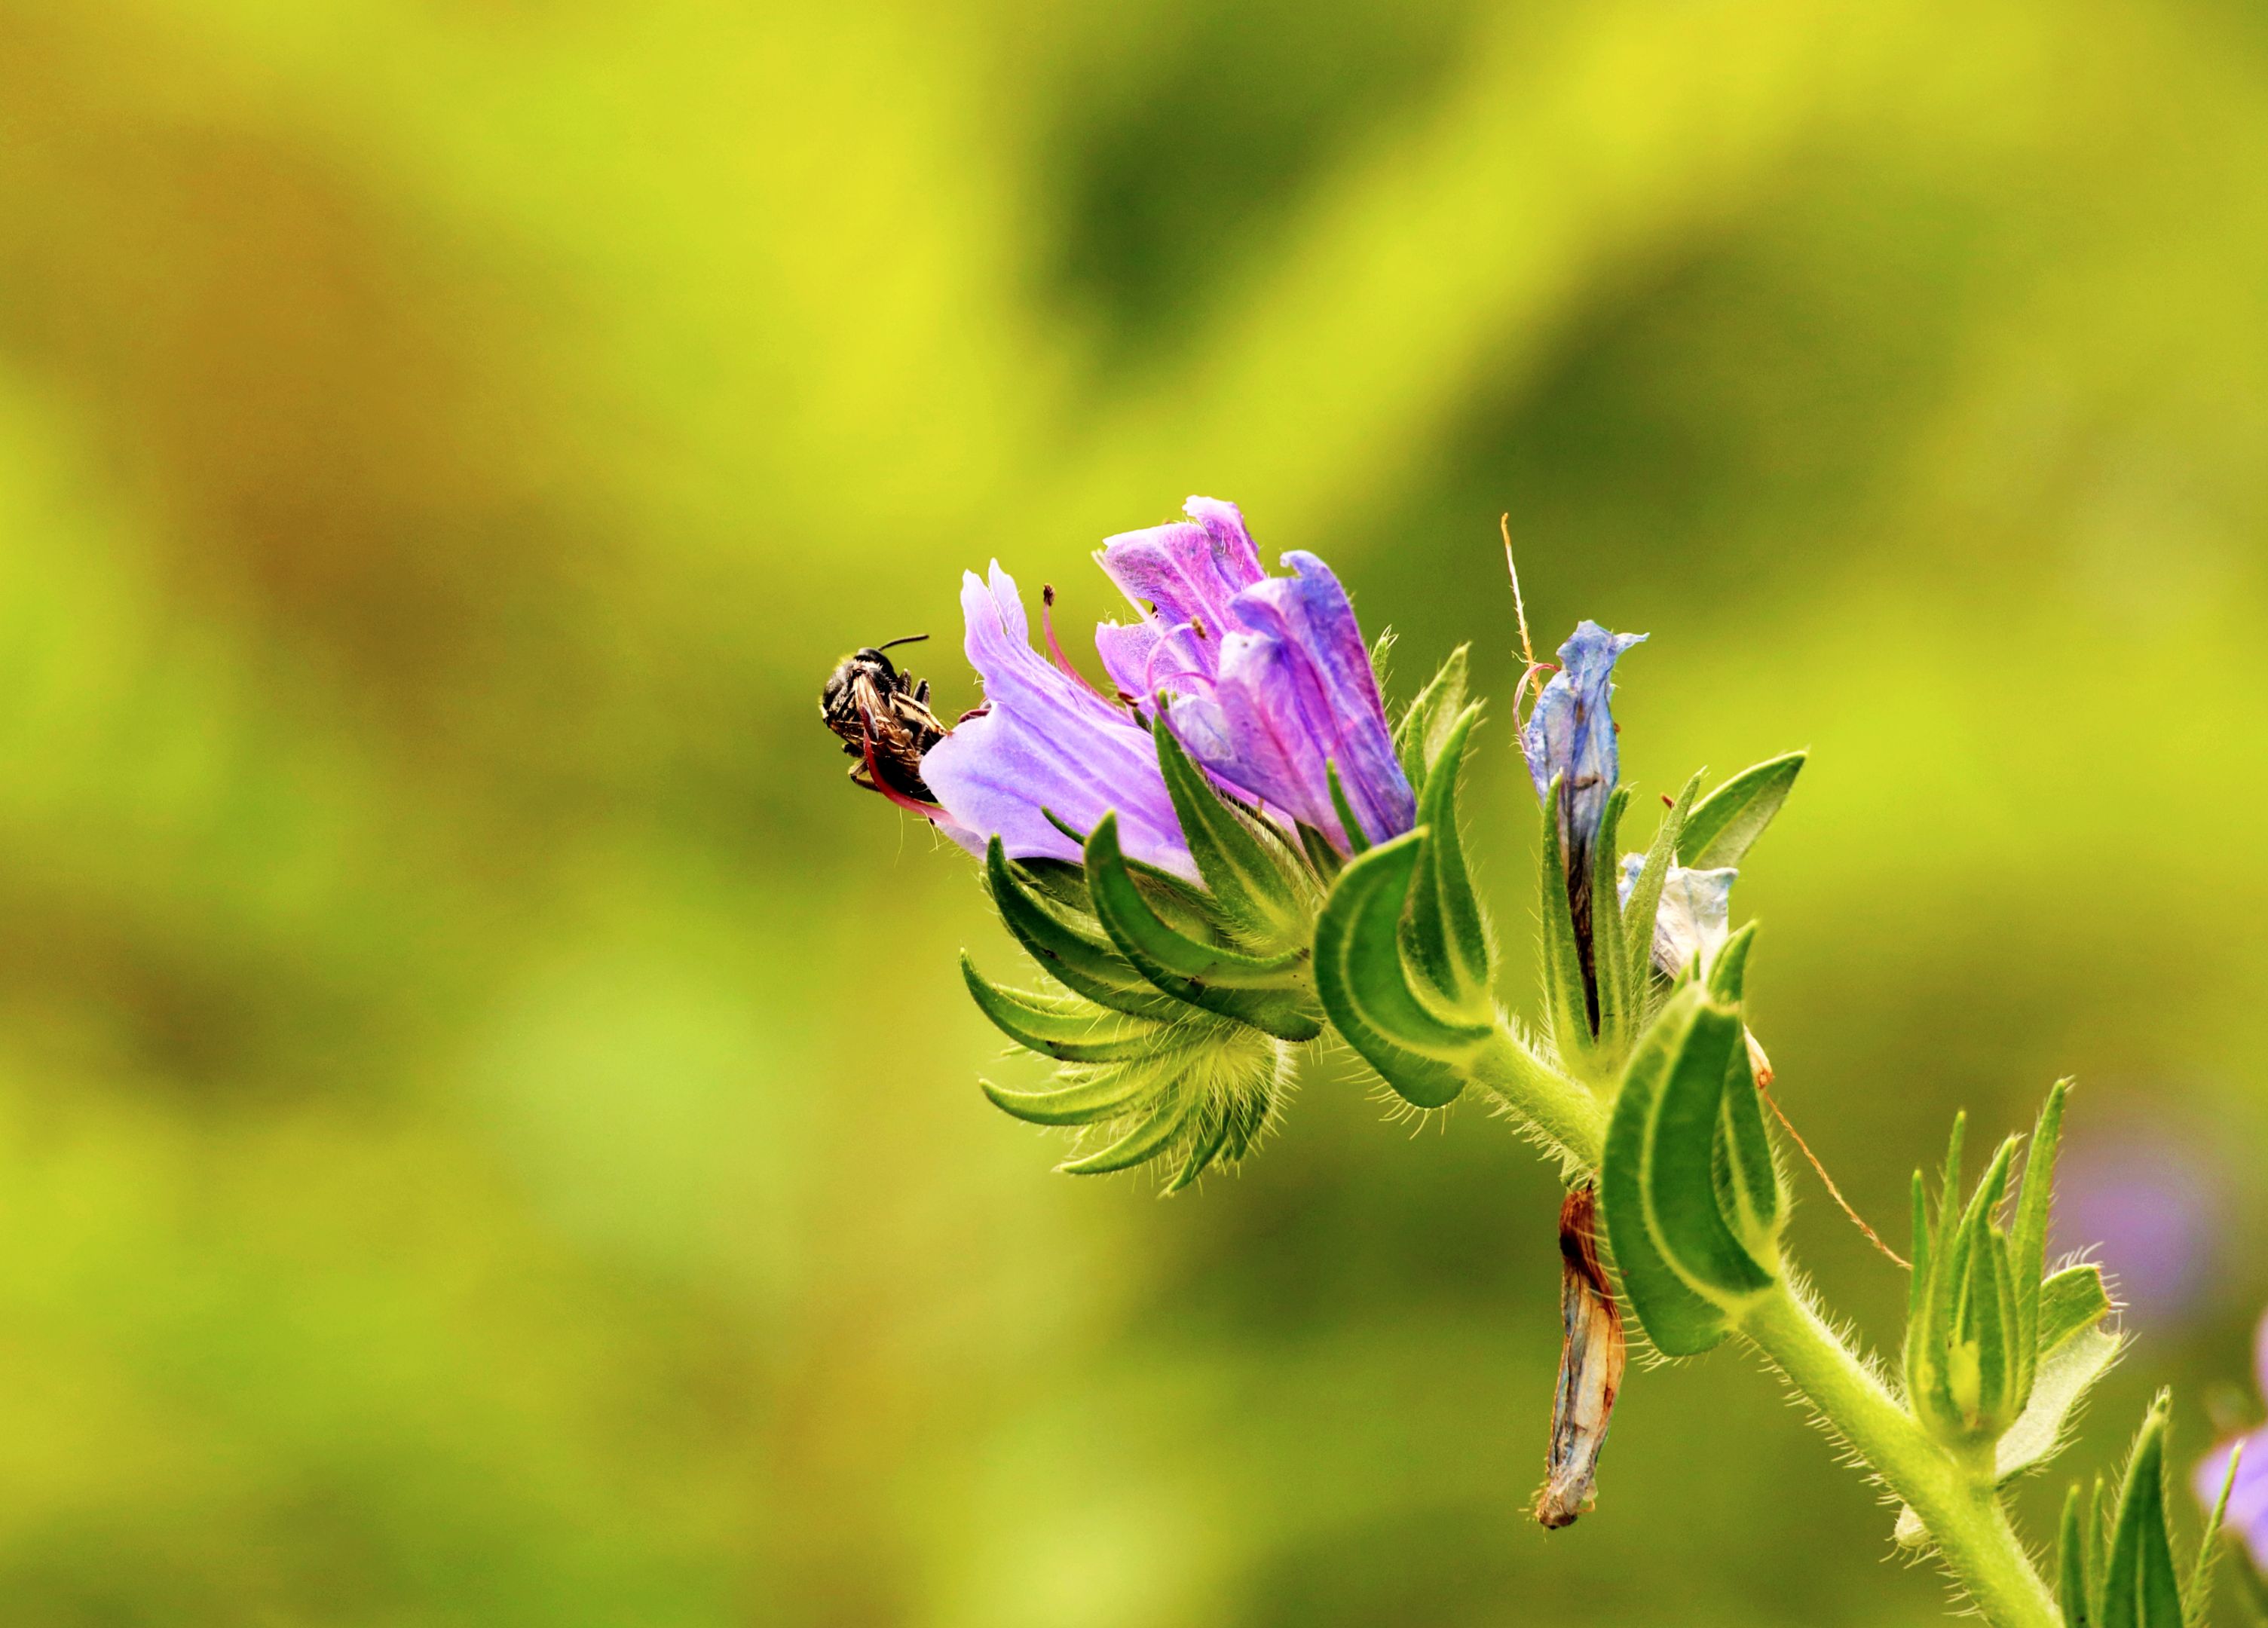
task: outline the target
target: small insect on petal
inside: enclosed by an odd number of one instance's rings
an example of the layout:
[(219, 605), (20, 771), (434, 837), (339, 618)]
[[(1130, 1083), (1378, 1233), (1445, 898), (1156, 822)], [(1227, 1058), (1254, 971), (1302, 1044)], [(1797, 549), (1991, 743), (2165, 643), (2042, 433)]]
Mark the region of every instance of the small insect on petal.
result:
[(1625, 1366), (1626, 1350), (1622, 1315), (1599, 1258), (1595, 1228), (1595, 1190), (1587, 1183), (1568, 1193), (1561, 1211), (1563, 1349), (1550, 1433), (1547, 1482), (1535, 1499), (1534, 1515), (1547, 1530), (1565, 1528), (1594, 1506), (1596, 1469)]

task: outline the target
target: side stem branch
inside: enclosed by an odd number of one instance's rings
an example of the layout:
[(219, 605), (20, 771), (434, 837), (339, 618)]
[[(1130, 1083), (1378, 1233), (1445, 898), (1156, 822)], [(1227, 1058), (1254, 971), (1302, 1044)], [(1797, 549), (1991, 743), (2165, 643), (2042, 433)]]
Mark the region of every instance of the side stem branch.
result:
[[(1782, 1278), (1742, 1311), (1739, 1330), (1922, 1521), (1957, 1581), (1993, 1628), (2060, 1628), (2060, 1614), (2007, 1517), (1988, 1471), (1979, 1477), (1930, 1437), (1870, 1367), (1836, 1335), (1783, 1272)], [(1502, 1026), (1468, 1067), (1469, 1079), (1562, 1153), (1572, 1166), (1595, 1174), (1602, 1156), (1609, 1110), (1594, 1092), (1558, 1072)]]

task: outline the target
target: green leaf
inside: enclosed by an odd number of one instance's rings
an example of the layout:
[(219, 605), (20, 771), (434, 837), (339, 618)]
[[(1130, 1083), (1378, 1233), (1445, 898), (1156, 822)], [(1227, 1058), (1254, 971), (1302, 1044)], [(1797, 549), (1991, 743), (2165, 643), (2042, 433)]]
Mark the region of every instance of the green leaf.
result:
[(1674, 1357), (1700, 1354), (1721, 1342), (1730, 1330), (1725, 1311), (1717, 1302), (1698, 1293), (1671, 1265), (1660, 1244), (1647, 1204), (1648, 1155), (1653, 1112), (1679, 1061), (1705, 998), (1698, 988), (1690, 988), (1674, 998), (1637, 1046), (1630, 1060), (1609, 1125), (1601, 1171), (1601, 1209), (1624, 1293), (1646, 1336), (1663, 1354)]
[(1138, 1066), (1118, 1066), (1080, 1075), (1066, 1085), (1043, 1092), (1016, 1092), (982, 1080), (979, 1085), (989, 1100), (1007, 1114), (1030, 1123), (1057, 1126), (1088, 1124), (1116, 1116), (1155, 1087), (1154, 1074)]
[(1734, 932), (1720, 949), (1710, 969), (1709, 986), (1712, 998), (1723, 1005), (1739, 1006), (1743, 1003), (1747, 962), (1756, 936), (1757, 924), (1751, 922)]
[(2007, 1239), (1995, 1222), (2017, 1142), (2013, 1137), (2003, 1143), (1964, 1212), (1947, 1256), (1933, 1311), (1930, 1356), (1942, 1364), (1945, 1409), (1936, 1422), (1955, 1438), (1985, 1433), (1995, 1438), (2014, 1420), (2013, 1395), (2018, 1330)]
[[(1186, 879), (1146, 862), (1128, 858), (1123, 862), (1142, 893), (1164, 918), (1179, 931), (1205, 934), (1235, 926), (1211, 894)], [(1041, 814), (1057, 830), (1084, 851), (1093, 832), (1079, 829), (1043, 806)], [(1091, 895), (1083, 908), (1086, 914), (1094, 914)], [(1083, 864), (1080, 869), (1080, 886), (1086, 886)]]
[(1087, 841), (1086, 879), (1102, 926), (1119, 952), (1153, 985), (1181, 1001), (1238, 1020), (1280, 1038), (1304, 1042), (1321, 1033), (1321, 1024), (1303, 1009), (1296, 992), (1302, 956), (1297, 951), (1264, 958), (1191, 939), (1166, 923), (1150, 905), (1125, 866), (1114, 813), (1106, 814)]
[(1697, 773), (1690, 778), (1660, 822), (1624, 910), (1626, 961), (1634, 981), (1641, 987), (1653, 963), (1653, 943), (1661, 893), (1679, 837), (1698, 790), (1701, 777)]
[(2190, 1628), (2200, 1628), (2209, 1616), (2215, 1561), (2229, 1503), (2244, 1455), (2246, 1443), (2241, 1440), (2233, 1446), (2222, 1484), (2208, 1515), (2185, 1598), (2185, 1610)]
[(1370, 838), (1347, 798), (1334, 759), (1326, 761), (1328, 786), (1335, 814), (1338, 821), (1351, 857), (1366, 851), (1372, 844)]
[(1649, 1128), (1646, 1182), (1647, 1214), (1666, 1256), (1700, 1292), (1739, 1299), (1771, 1285), (1777, 1275), (1773, 1266), (1753, 1258), (1733, 1231), (1717, 1200), (1714, 1175), (1727, 1079), (1742, 1039), (1739, 1015), (1705, 1002), (1697, 1013), (1657, 1101)]
[(1314, 975), (1324, 1010), (1339, 1033), (1395, 1091), (1418, 1108), (1438, 1108), (1454, 1100), (1462, 1089), (1465, 1075), (1457, 1064), (1492, 1036), (1493, 1024), (1454, 1021), (1433, 1011), (1411, 988), (1403, 954), (1399, 924), (1428, 830), (1422, 827), (1352, 859), (1340, 875), (1317, 922)]
[(1455, 649), (1404, 713), (1395, 732), (1395, 748), (1412, 788), (1424, 786), (1443, 754), (1449, 733), (1467, 707), (1469, 646)]
[(1724, 783), (1691, 809), (1678, 841), (1678, 862), (1690, 868), (1715, 868), (1737, 866), (1769, 824), (1786, 798), (1804, 764), (1807, 754), (1798, 751), (1756, 764)]
[(1034, 892), (1073, 913), (1092, 916), (1092, 902), (1086, 887), (1083, 866), (1068, 861), (1047, 858), (1034, 858), (1015, 861), (1017, 877)]
[(2052, 1087), (2029, 1142), (2012, 1237), (2012, 1264), (2016, 1274), (2027, 1360), (2019, 1392), (2029, 1389), (2029, 1359), (2043, 1349), (2039, 1305), (2045, 1275), (2045, 1250), (2056, 1160), (2069, 1080), (2064, 1080)]
[(1306, 888), (1281, 843), (1268, 839), (1251, 815), (1231, 805), (1189, 756), (1167, 725), (1162, 706), (1152, 725), (1161, 770), (1184, 838), (1201, 876), (1222, 913), (1245, 932), (1280, 948), (1291, 947), (1304, 933), (1307, 916), (1301, 899)]
[(1618, 887), (1618, 825), (1632, 797), (1629, 787), (1617, 787), (1607, 799), (1593, 849), (1590, 896), (1590, 943), (1599, 1013), (1598, 1034), (1602, 1048), (1611, 1057), (1624, 1057), (1643, 1025), (1648, 989), (1646, 964), (1632, 969), (1626, 953)]
[(1100, 1063), (1128, 1060), (1197, 1043), (1205, 1036), (1205, 1026), (1167, 1024), (1116, 1013), (1086, 1002), (1003, 988), (983, 977), (966, 952), (961, 957), (964, 980), (979, 1008), (1002, 1032), (1028, 1050), (1064, 1061)]
[(1145, 1162), (1164, 1149), (1182, 1129), (1201, 1101), (1193, 1094), (1168, 1091), (1161, 1093), (1153, 1111), (1112, 1143), (1098, 1151), (1066, 1160), (1057, 1169), (1070, 1175), (1103, 1175), (1127, 1169)]
[(1542, 936), (1541, 954), (1549, 1030), (1560, 1058), (1572, 1067), (1581, 1064), (1594, 1048), (1594, 1037), (1572, 910), (1557, 815), (1560, 782), (1556, 777), (1543, 800), (1539, 910)]
[(1476, 704), (1452, 719), (1442, 735), (1418, 800), (1418, 821), (1427, 830), (1412, 888), (1406, 941), (1416, 969), (1444, 1001), (1469, 1015), (1488, 1016), (1492, 998), (1494, 963), (1489, 932), (1473, 888), (1462, 842), (1457, 793), (1467, 744), (1483, 710)]
[(1069, 989), (1107, 1007), (1136, 1015), (1162, 1017), (1175, 1013), (1177, 1003), (1159, 991), (1107, 942), (1076, 928), (1030, 892), (1005, 857), (1002, 842), (997, 836), (988, 843), (985, 875), (988, 889), (1009, 931), (1042, 967)]
[(2043, 1356), (2080, 1330), (2091, 1327), (2111, 1311), (2113, 1306), (2098, 1264), (2088, 1263), (2072, 1266), (2048, 1278), (2042, 1289), (2038, 1329), (2039, 1348)]
[[(1931, 1271), (1932, 1232), (1927, 1210), (1926, 1180), (1921, 1170), (1914, 1171), (1911, 1186), (1911, 1233), (1908, 1312), (1909, 1347), (1912, 1335), (1923, 1326), (1921, 1314), (1926, 1302)], [(1910, 1372), (1913, 1364), (1910, 1354), (1906, 1362)]]
[(2124, 1346), (2124, 1338), (2098, 1326), (2112, 1308), (2097, 1266), (2081, 1265), (2056, 1275), (2044, 1285), (2040, 1300), (2039, 1350), (2029, 1396), (2020, 1415), (1999, 1441), (1995, 1452), (1995, 1477), (2002, 1483), (2044, 1465), (2067, 1444), (2072, 1423), (2089, 1390), (2112, 1366)]
[(2095, 1601), (2089, 1584), (2092, 1569), (2088, 1557), (2095, 1537), (2080, 1488), (2075, 1484), (2069, 1490), (2062, 1514), (2058, 1570), (2058, 1596), (2066, 1628), (2097, 1628)]
[(1722, 1122), (1719, 1133), (1726, 1156), (1718, 1161), (1724, 1211), (1748, 1252), (1760, 1260), (1775, 1257), (1785, 1199), (1756, 1084), (1744, 1028), (1729, 1054), (1722, 1103)]
[(2115, 1518), (2104, 1580), (2102, 1628), (2186, 1628), (2184, 1609), (2168, 1527), (2162, 1461), (2170, 1402), (2161, 1393), (2145, 1422), (2128, 1467)]
[(1725, 1151), (1723, 1102), (1736, 1048), (1745, 1045), (1739, 1014), (1710, 1002), (1697, 984), (1675, 995), (1632, 1053), (1609, 1125), (1600, 1185), (1610, 1241), (1628, 1294), (1649, 1337), (1668, 1356), (1694, 1354), (1718, 1344), (1741, 1304), (1775, 1281), (1778, 1263), (1757, 1260), (1729, 1225), (1720, 1201), (1714, 1171)]

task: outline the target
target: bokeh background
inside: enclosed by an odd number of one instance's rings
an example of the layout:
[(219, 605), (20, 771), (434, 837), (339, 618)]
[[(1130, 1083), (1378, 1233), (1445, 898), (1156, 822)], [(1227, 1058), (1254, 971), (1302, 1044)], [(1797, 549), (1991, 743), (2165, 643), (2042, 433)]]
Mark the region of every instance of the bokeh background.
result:
[[(1240, 499), (1265, 546), (1322, 551), (1398, 645), (1401, 695), (1466, 638), (1498, 711), (1471, 812), (1524, 989), (1533, 807), (1503, 726), (1517, 663), (1496, 519), (1509, 511), (1540, 637), (1587, 615), (1653, 635), (1622, 669), (1625, 768), (1648, 792), (1805, 744), (1813, 766), (1739, 891), (1766, 927), (1754, 983), (1786, 1102), (1861, 1208), (1896, 1235), (1905, 1180), (1964, 1104), (1987, 1135), (2022, 1126), (2052, 1077), (2081, 1079), (2063, 1242), (2098, 1245), (2124, 1281), (2138, 1344), (2030, 1510), (2041, 1536), (2066, 1474), (2114, 1463), (2151, 1388), (2180, 1381), (2184, 1450), (2257, 1415), (2249, 1381), (2268, 1191), (2268, 18), (2243, 0), (1130, 1), (1113, 6), (558, 0), (8, 0), (0, 28), (0, 1619), (26, 1628), (232, 1624), (1104, 1628), (1363, 1624), (1908, 1624), (1940, 1620), (1942, 1583), (1893, 1554), (1888, 1514), (1736, 1352), (1631, 1378), (1593, 1517), (1549, 1538), (1530, 1524), (1557, 1346), (1553, 1175), (1476, 1109), (1411, 1130), (1342, 1064), (1318, 1062), (1264, 1156), (1187, 1196), (1051, 1175), (1054, 1145), (987, 1108), (974, 1082), (1004, 1064), (951, 960), (1015, 969), (959, 856), (845, 780), (814, 701), (843, 650), (913, 631), (948, 706), (971, 698), (954, 643), (957, 573), (996, 555), (1083, 624), (1111, 604), (1086, 551), (1200, 491)], [(1895, 1338), (1902, 1283), (1799, 1175), (1798, 1248), (1872, 1337)]]

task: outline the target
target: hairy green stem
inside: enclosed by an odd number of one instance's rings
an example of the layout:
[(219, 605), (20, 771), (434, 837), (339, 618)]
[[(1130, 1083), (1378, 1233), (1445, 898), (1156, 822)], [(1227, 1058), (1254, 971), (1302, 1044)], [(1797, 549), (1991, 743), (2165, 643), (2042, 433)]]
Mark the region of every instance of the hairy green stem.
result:
[(1919, 1517), (1948, 1566), (1985, 1618), (1997, 1628), (2058, 1628), (2062, 1617), (2001, 1506), (1989, 1471), (1976, 1477), (1927, 1433), (1872, 1370), (1832, 1330), (1800, 1292), (1784, 1278), (1744, 1310), (1739, 1330), (1781, 1372), (1827, 1423)]
[(1466, 1066), (1469, 1081), (1496, 1099), (1514, 1116), (1558, 1150), (1572, 1164), (1594, 1172), (1602, 1160), (1609, 1111), (1606, 1103), (1588, 1087), (1565, 1077), (1539, 1057), (1501, 1020), (1491, 1038)]
[[(2000, 1504), (1989, 1469), (1966, 1465), (1929, 1435), (1880, 1378), (1829, 1326), (1785, 1275), (1742, 1310), (1739, 1330), (1921, 1521), (1958, 1582), (1993, 1628), (2058, 1628), (2062, 1617)], [(1502, 1025), (1467, 1066), (1469, 1079), (1583, 1170), (1597, 1170), (1610, 1110), (1594, 1092), (1560, 1073)]]

